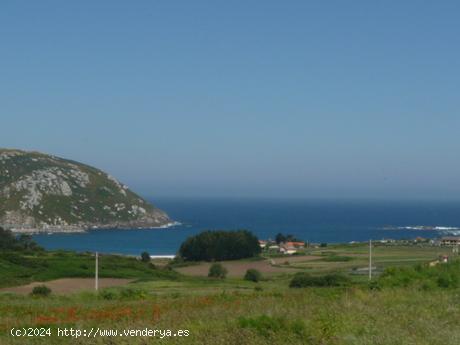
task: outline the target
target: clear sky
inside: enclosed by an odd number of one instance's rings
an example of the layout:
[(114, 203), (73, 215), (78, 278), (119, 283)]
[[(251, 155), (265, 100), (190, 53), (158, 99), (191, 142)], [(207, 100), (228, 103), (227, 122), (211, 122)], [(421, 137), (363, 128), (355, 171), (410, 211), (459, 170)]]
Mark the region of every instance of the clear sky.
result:
[(460, 36), (460, 1), (150, 1), (46, 1), (3, 0), (0, 4), (0, 146), (44, 151), (101, 167), (145, 196), (314, 197), (437, 198), (457, 198), (460, 194)]

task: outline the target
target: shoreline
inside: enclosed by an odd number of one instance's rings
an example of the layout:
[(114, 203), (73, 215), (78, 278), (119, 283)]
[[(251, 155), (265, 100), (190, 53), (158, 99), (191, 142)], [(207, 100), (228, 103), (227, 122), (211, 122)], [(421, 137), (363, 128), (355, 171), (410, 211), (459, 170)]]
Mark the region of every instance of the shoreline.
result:
[(161, 229), (165, 229), (181, 225), (182, 223), (175, 221), (158, 226), (154, 227), (150, 226), (140, 227), (125, 227), (113, 225), (89, 226), (90, 227), (67, 226), (61, 226), (54, 228), (48, 227), (50, 228), (5, 228), (16, 234), (29, 234), (31, 235), (44, 234), (53, 235), (51, 234), (76, 233), (86, 233), (90, 231), (105, 230), (147, 230), (149, 229), (154, 230)]

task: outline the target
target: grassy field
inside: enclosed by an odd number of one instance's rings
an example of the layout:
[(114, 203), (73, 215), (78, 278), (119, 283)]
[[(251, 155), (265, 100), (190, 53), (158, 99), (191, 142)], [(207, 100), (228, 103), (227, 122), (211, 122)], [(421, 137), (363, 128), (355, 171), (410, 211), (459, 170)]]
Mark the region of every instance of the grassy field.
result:
[[(352, 276), (356, 280), (360, 280), (359, 275), (367, 275), (368, 259), (368, 247), (365, 243), (349, 245), (333, 245), (323, 248), (307, 249), (303, 255), (276, 257), (261, 261), (233, 261), (223, 262), (231, 277), (242, 277), (248, 268), (256, 268), (267, 276), (275, 276), (280, 274), (293, 273), (301, 271), (306, 271), (313, 274), (324, 274), (334, 272), (340, 272)], [(412, 265), (435, 260), (441, 255), (451, 254), (452, 248), (426, 245), (382, 245), (378, 244), (373, 247), (372, 265), (378, 274), (388, 267)], [(194, 265), (178, 268), (177, 271), (187, 275), (206, 276), (211, 263), (200, 263)]]
[[(46, 281), (60, 278), (77, 277), (81, 278), (94, 277), (95, 266), (93, 253), (78, 253), (62, 251), (52, 252), (40, 252), (25, 254), (21, 253), (4, 251), (0, 255), (0, 288), (10, 286), (20, 285), (35, 281)], [(133, 257), (129, 257), (113, 255), (101, 255), (99, 259), (100, 277), (121, 278), (133, 279), (137, 280), (158, 278), (173, 279), (177, 275), (174, 271), (155, 270), (148, 264), (141, 262)]]
[[(186, 268), (205, 267), (205, 263), (177, 268), (181, 273), (143, 263), (135, 259), (108, 256), (101, 259), (101, 275), (123, 278), (141, 278), (125, 286), (103, 289), (98, 293), (87, 291), (69, 295), (52, 295), (45, 298), (0, 293), (0, 344), (141, 344), (160, 343), (183, 344), (249, 344), (367, 344), (460, 344), (460, 330), (457, 326), (460, 321), (460, 289), (453, 283), (444, 288), (433, 285), (407, 282), (400, 286), (371, 289), (364, 276), (353, 274), (353, 268), (367, 265), (367, 248), (363, 245), (342, 245), (310, 250), (308, 255), (268, 260), (243, 260), (237, 262), (239, 272), (260, 263), (284, 267), (283, 271), (265, 274), (259, 283), (247, 282), (237, 275), (224, 279), (213, 279), (185, 272)], [(458, 271), (457, 266), (452, 266), (448, 272), (443, 265), (421, 271), (413, 264), (435, 260), (439, 254), (451, 252), (449, 248), (408, 246), (374, 247), (375, 263), (378, 269), (390, 266), (403, 266), (400, 276), (423, 277), (436, 282), (439, 275)], [(106, 337), (86, 338), (56, 337), (57, 329), (65, 327), (88, 331), (92, 328), (124, 330), (129, 329), (152, 329), (189, 330), (189, 337)], [(26, 282), (39, 277), (45, 280), (60, 278), (65, 272), (66, 262), (75, 260), (72, 267), (81, 268), (78, 276), (92, 275), (92, 257), (88, 255), (77, 258), (71, 253), (48, 253), (41, 259), (48, 264), (48, 268), (61, 267), (52, 274), (46, 270), (22, 277)], [(351, 276), (354, 282), (350, 286), (338, 288), (289, 288), (289, 280), (298, 271), (318, 274), (340, 271)], [(50, 337), (18, 338), (8, 334), (12, 327), (50, 328), (54, 335)], [(386, 281), (399, 282), (403, 280), (388, 276)], [(9, 285), (19, 278), (14, 276)]]

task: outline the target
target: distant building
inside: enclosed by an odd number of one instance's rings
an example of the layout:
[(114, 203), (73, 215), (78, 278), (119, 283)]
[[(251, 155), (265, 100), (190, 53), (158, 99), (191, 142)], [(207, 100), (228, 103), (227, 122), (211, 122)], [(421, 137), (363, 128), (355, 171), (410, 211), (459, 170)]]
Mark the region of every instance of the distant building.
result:
[(301, 248), (305, 247), (305, 242), (297, 241), (298, 242), (294, 242), (290, 241), (292, 242), (288, 242), (284, 243), (288, 246), (291, 246), (295, 248)]
[(440, 255), (437, 260), (430, 262), (429, 265), (431, 267), (433, 267), (441, 263), (448, 263), (449, 261), (449, 256), (445, 255)]
[(300, 248), (304, 248), (306, 243), (298, 241), (297, 242), (291, 241), (289, 242), (281, 243), (280, 246), (280, 252), (286, 254), (292, 255), (293, 254), (298, 252), (296, 251)]
[(266, 247), (268, 242), (263, 240), (259, 240), (259, 245), (261, 248), (265, 248)]
[(280, 251), (281, 253), (291, 255), (297, 252), (297, 251), (296, 247), (290, 245), (284, 244), (283, 243), (280, 247)]
[(441, 238), (441, 245), (449, 246), (460, 245), (460, 236), (447, 236)]
[(439, 258), (439, 262), (443, 263), (447, 263), (449, 261), (449, 257), (446, 255), (440, 255)]

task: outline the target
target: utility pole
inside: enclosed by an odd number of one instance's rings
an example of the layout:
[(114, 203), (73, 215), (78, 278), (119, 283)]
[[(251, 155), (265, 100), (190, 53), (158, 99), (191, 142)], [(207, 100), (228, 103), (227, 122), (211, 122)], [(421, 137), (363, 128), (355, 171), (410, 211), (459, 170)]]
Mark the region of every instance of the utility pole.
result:
[(96, 252), (95, 255), (95, 289), (97, 292), (98, 288), (98, 284), (99, 286), (98, 281), (98, 252)]
[(372, 240), (369, 240), (369, 280), (373, 279), (372, 278)]

